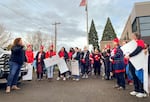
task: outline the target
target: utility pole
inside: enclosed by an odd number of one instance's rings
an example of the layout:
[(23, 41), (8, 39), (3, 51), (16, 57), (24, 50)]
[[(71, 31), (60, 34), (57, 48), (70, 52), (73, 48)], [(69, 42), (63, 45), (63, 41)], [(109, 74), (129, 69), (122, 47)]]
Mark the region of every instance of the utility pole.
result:
[(59, 22), (55, 22), (55, 23), (51, 25), (55, 26), (55, 52), (57, 48), (57, 25), (62, 24)]

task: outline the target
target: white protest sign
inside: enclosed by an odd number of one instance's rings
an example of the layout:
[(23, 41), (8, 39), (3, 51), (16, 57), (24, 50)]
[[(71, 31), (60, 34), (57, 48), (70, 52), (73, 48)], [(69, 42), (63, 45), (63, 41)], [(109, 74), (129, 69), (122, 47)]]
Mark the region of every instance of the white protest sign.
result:
[(64, 59), (60, 58), (59, 62), (60, 61), (61, 62), (57, 63), (60, 73), (62, 74), (68, 71), (69, 71), (68, 67)]
[(54, 56), (53, 57), (44, 59), (45, 67), (47, 68), (51, 66), (53, 66), (59, 63), (60, 61), (60, 60), (59, 56), (56, 55)]
[(121, 47), (121, 49), (125, 55), (132, 53), (136, 48), (137, 46), (137, 44), (135, 40), (133, 40), (129, 42), (128, 43)]
[(79, 75), (79, 65), (78, 61), (74, 60), (75, 61), (71, 61), (72, 74), (73, 75)]
[(33, 68), (31, 64), (29, 62), (26, 66), (28, 70), (27, 74), (23, 76), (23, 80), (32, 80), (33, 72)]

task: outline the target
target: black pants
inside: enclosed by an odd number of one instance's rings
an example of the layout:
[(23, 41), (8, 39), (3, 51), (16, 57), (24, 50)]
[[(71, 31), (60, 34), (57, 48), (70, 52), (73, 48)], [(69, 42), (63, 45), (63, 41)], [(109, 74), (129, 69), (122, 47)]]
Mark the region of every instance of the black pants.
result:
[(116, 73), (117, 84), (125, 89), (125, 73), (123, 72), (119, 73)]
[(131, 62), (129, 60), (129, 69), (131, 72), (133, 78), (134, 84), (134, 91), (142, 93), (144, 93), (143, 84), (142, 82), (141, 84), (141, 82), (138, 78), (135, 73), (135, 69)]
[(58, 75), (58, 77), (62, 77), (60, 76), (66, 77), (66, 72), (62, 74), (61, 74), (59, 70)]
[(38, 73), (37, 71), (37, 79), (43, 79), (43, 73)]
[(110, 75), (110, 63), (109, 59), (105, 59), (104, 62), (105, 69), (105, 73), (106, 79), (109, 79)]
[(82, 64), (82, 75), (87, 74), (88, 74), (88, 69), (90, 67), (85, 64)]
[(95, 62), (94, 65), (94, 73), (95, 75), (99, 75), (100, 77), (101, 68), (101, 66), (100, 62)]

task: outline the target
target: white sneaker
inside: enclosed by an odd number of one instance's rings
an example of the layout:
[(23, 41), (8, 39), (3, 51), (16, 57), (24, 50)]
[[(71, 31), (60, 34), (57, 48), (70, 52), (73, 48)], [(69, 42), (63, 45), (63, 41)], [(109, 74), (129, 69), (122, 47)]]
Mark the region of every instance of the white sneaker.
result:
[(144, 93), (138, 93), (136, 96), (136, 97), (141, 98), (148, 96)]
[(76, 79), (76, 81), (79, 81), (79, 79)]
[(55, 80), (59, 81), (60, 79), (60, 77), (56, 77), (58, 78)]
[(88, 75), (86, 75), (85, 78), (88, 79)]
[(129, 93), (131, 94), (129, 95), (135, 96), (139, 93), (135, 91), (133, 91)]
[(74, 81), (77, 79), (73, 78), (73, 82)]
[(66, 81), (66, 78), (64, 76), (63, 81)]
[(83, 80), (86, 76), (84, 75), (82, 76)]

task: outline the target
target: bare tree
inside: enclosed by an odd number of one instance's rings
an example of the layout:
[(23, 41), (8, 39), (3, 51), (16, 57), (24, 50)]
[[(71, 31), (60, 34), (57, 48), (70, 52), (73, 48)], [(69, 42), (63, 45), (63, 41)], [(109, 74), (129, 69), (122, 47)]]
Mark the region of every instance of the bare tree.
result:
[(11, 33), (6, 32), (4, 26), (2, 25), (0, 25), (0, 47), (6, 47), (11, 39), (13, 39), (11, 37)]
[(39, 31), (35, 32), (34, 32), (26, 36), (28, 37), (26, 39), (28, 42), (29, 43), (33, 46), (33, 50), (38, 51), (36, 50), (40, 50), (39, 49), (42, 44), (45, 48), (45, 51), (47, 49), (51, 42), (51, 36), (47, 34), (44, 34)]

